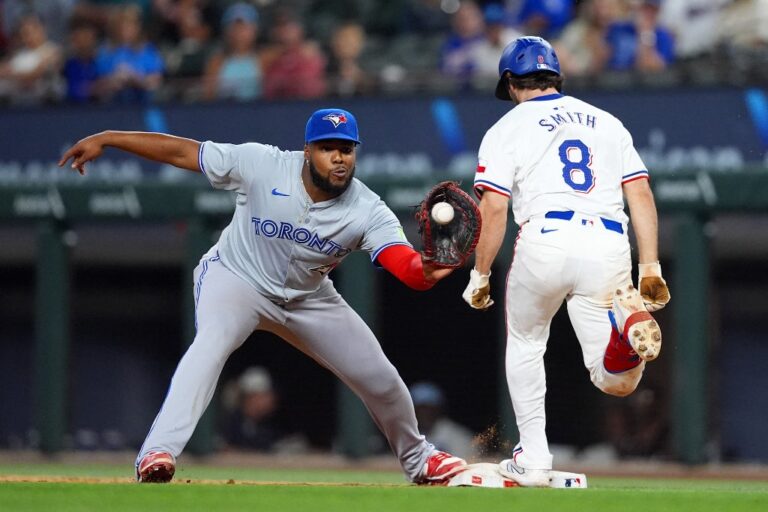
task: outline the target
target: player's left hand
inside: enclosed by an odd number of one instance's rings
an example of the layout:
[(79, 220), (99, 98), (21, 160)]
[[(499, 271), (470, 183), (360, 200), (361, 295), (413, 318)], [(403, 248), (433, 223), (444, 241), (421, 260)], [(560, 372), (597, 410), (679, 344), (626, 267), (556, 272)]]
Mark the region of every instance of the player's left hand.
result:
[(100, 134), (96, 134), (83, 139), (68, 149), (62, 156), (58, 164), (59, 167), (64, 166), (71, 157), (73, 159), (71, 167), (77, 170), (81, 175), (85, 175), (85, 164), (90, 161), (94, 160), (103, 154), (104, 145), (101, 141)]
[(490, 281), (489, 283), (490, 272), (487, 274), (480, 274), (474, 267), (470, 272), (470, 281), (462, 295), (463, 299), (474, 309), (485, 310), (495, 303), (490, 297)]
[(670, 300), (671, 296), (665, 280), (662, 278), (660, 262), (653, 263), (639, 264), (639, 289), (646, 308), (650, 312), (654, 312), (664, 308)]
[(454, 268), (446, 268), (437, 266), (429, 262), (422, 260), (422, 265), (424, 277), (427, 281), (436, 282), (446, 277), (453, 272)]
[[(450, 181), (444, 181), (434, 186), (428, 193), (415, 212), (415, 217), (418, 223), (423, 248), (421, 252), (423, 261), (428, 262), (436, 267), (449, 268), (457, 268), (462, 266), (474, 251), (479, 239), (481, 227), (481, 218), (479, 210), (473, 199), (454, 182)], [(438, 202), (446, 202), (452, 207), (455, 213), (454, 217), (446, 223), (441, 223), (432, 217), (432, 208)]]

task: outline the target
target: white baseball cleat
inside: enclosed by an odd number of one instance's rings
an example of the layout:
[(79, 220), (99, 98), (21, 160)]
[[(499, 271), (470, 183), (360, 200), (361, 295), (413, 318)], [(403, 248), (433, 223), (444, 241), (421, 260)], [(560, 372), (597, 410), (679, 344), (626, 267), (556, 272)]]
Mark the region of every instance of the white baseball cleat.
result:
[(613, 310), (618, 329), (641, 359), (648, 361), (654, 360), (659, 354), (661, 347), (662, 337), (659, 325), (647, 311), (639, 292), (631, 283), (616, 290), (613, 300)]
[(502, 476), (513, 480), (523, 487), (551, 487), (551, 470), (545, 469), (534, 469), (524, 468), (516, 463), (513, 459), (507, 459), (499, 462), (499, 471)]

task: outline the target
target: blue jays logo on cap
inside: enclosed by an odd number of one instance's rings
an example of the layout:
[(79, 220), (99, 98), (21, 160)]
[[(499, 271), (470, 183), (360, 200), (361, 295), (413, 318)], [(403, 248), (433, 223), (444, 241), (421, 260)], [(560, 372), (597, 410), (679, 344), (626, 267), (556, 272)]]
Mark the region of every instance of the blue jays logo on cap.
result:
[(347, 116), (343, 113), (334, 113), (332, 114), (328, 114), (321, 119), (331, 121), (336, 129), (340, 124), (347, 122)]
[(330, 139), (337, 139), (350, 140), (358, 144), (360, 144), (357, 122), (353, 114), (343, 109), (322, 109), (313, 113), (310, 117), (306, 126), (305, 139), (306, 143)]

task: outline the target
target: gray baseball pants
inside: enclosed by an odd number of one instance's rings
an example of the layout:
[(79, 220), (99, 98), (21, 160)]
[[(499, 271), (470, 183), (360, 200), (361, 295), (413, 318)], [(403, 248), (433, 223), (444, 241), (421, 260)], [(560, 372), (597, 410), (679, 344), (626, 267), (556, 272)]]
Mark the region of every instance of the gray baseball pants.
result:
[(194, 271), (197, 335), (181, 360), (174, 374), (165, 400), (140, 450), (137, 462), (149, 451), (166, 451), (178, 458), (190, 438), (199, 420), (212, 398), (219, 376), (228, 357), (257, 329), (272, 332), (309, 356), (336, 375), (362, 400), (400, 462), (407, 478), (411, 481), (418, 479), (426, 459), (434, 449), (419, 432), (412, 401), (408, 390), (395, 368), (386, 357), (373, 333), (328, 281), (309, 298), (284, 305), (276, 305), (225, 267), (218, 257), (207, 254)]

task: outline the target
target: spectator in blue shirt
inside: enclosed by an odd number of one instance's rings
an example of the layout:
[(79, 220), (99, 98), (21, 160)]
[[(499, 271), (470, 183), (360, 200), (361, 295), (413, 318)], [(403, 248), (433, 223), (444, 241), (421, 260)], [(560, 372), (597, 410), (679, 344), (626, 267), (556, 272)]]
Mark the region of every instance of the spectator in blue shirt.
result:
[(634, 5), (631, 19), (627, 21), (616, 22), (608, 27), (606, 39), (610, 49), (610, 57), (606, 68), (617, 71), (634, 70), (645, 72), (656, 72), (661, 71), (674, 61), (674, 39), (671, 32), (665, 28), (660, 26), (658, 21), (660, 4), (660, 0), (643, 0)]
[(141, 11), (136, 5), (130, 5), (117, 10), (111, 25), (111, 44), (105, 46), (99, 51), (96, 61), (99, 80), (99, 91), (102, 97), (118, 102), (146, 102), (152, 100), (152, 94), (162, 84), (163, 62), (160, 54), (153, 44), (144, 41), (142, 33)]
[(96, 91), (95, 86), (98, 77), (96, 63), (96, 52), (99, 41), (99, 32), (97, 27), (89, 21), (81, 19), (73, 19), (70, 26), (69, 39), (69, 56), (64, 65), (63, 73), (67, 83), (66, 90), (66, 100), (75, 103), (84, 103), (94, 99)]
[(484, 41), (484, 30), (485, 26), (482, 12), (476, 3), (470, 0), (461, 1), (459, 9), (453, 14), (452, 21), (453, 30), (444, 43), (441, 50), (440, 69), (443, 74), (453, 78), (465, 86), (474, 73), (476, 65), (475, 59), (476, 47)]

